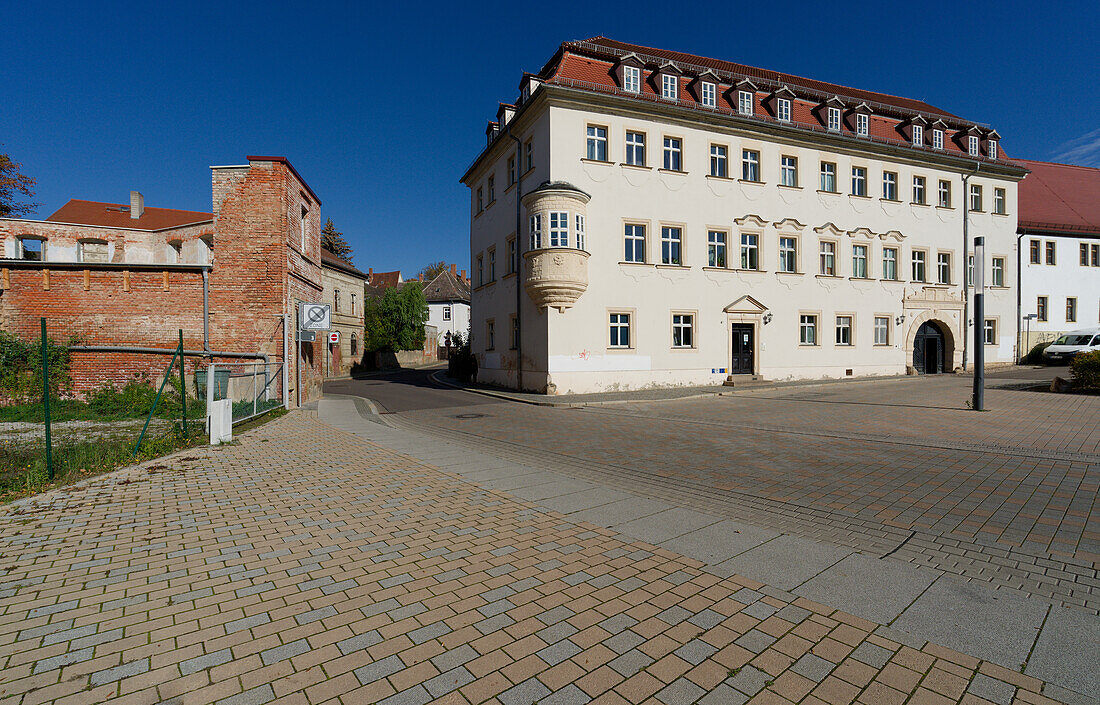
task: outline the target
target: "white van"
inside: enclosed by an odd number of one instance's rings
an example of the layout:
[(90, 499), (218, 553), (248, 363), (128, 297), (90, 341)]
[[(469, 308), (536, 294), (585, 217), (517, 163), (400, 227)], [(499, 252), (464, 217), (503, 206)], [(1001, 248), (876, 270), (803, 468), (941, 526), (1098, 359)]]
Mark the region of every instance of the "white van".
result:
[(1076, 330), (1062, 335), (1044, 350), (1043, 355), (1045, 361), (1051, 363), (1067, 362), (1079, 353), (1100, 350), (1100, 327)]

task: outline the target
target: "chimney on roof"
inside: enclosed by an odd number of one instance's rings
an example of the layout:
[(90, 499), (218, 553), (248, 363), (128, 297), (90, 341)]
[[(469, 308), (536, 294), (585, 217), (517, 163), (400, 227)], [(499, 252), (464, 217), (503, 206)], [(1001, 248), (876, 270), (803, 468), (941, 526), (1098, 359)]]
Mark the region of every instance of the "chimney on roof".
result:
[(466, 280), (466, 270), (464, 269), (462, 270), (461, 271), (461, 278), (464, 280)]
[(130, 215), (131, 219), (139, 219), (142, 215), (144, 211), (144, 197), (139, 191), (130, 191)]
[(450, 266), (450, 272), (453, 277), (457, 277), (457, 265), (453, 263)]

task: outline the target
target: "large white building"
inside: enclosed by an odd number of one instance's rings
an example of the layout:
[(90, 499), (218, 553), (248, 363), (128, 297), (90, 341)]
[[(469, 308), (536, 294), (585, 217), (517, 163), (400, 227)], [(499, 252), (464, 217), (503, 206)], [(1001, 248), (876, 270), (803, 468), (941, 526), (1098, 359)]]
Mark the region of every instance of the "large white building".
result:
[(985, 345), (988, 364), (1015, 360), (1017, 183), (1027, 170), (1000, 157), (996, 131), (916, 101), (799, 78), (717, 60), (598, 39), (565, 43), (538, 74), (524, 74), (517, 104), (502, 104), (487, 130), (487, 145), (461, 179), (471, 190), (472, 335), (481, 381), (554, 393), (719, 383), (734, 374), (776, 379), (814, 378), (952, 371), (973, 355), (964, 287), (974, 236), (985, 236), (987, 279)]
[(456, 265), (452, 264), (449, 270), (444, 270), (424, 286), (424, 294), (428, 304), (429, 315), (426, 326), (436, 329), (439, 347), (446, 346), (449, 340), (453, 341), (458, 333), (464, 338), (468, 335), (470, 324), (470, 287), (464, 271), (459, 275)]
[(1026, 353), (1035, 343), (1048, 342), (1065, 332), (1100, 325), (1100, 169), (1020, 160), (1031, 172), (1020, 185), (1020, 198), (1018, 230), (1021, 241), (1020, 281), (1021, 350)]

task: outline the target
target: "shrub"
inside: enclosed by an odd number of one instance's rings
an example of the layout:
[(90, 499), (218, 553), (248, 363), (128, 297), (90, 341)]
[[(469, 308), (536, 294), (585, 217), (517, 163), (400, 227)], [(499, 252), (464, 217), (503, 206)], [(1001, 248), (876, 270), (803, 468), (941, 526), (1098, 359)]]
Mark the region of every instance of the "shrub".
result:
[(469, 336), (464, 336), (460, 333), (455, 333), (452, 339), (452, 347), (448, 363), (448, 376), (463, 382), (470, 382), (476, 380), (477, 370), (477, 361), (471, 351)]
[(1100, 350), (1091, 352), (1079, 354), (1072, 358), (1070, 365), (1074, 385), (1079, 389), (1100, 390)]
[(1024, 364), (1035, 364), (1037, 365), (1046, 364), (1042, 353), (1053, 341), (1047, 341), (1036, 344), (1021, 361)]
[[(29, 343), (19, 339), (12, 333), (0, 330), (0, 398), (14, 403), (31, 402), (42, 397), (41, 343), (38, 339)], [(51, 396), (67, 392), (71, 387), (69, 352), (67, 347), (47, 338), (47, 359), (49, 370)]]

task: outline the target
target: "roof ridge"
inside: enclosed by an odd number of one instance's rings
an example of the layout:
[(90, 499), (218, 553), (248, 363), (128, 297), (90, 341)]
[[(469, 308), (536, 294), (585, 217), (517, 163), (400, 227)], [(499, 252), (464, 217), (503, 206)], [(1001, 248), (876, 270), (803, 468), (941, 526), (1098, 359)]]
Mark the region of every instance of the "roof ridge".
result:
[(1013, 161), (1017, 161), (1034, 164), (1043, 164), (1057, 166), (1066, 168), (1085, 169), (1095, 171), (1100, 171), (1100, 167), (1095, 167), (1087, 165), (1076, 164), (1072, 164), (1061, 162), (1045, 161), (1041, 160), (1016, 157)]

